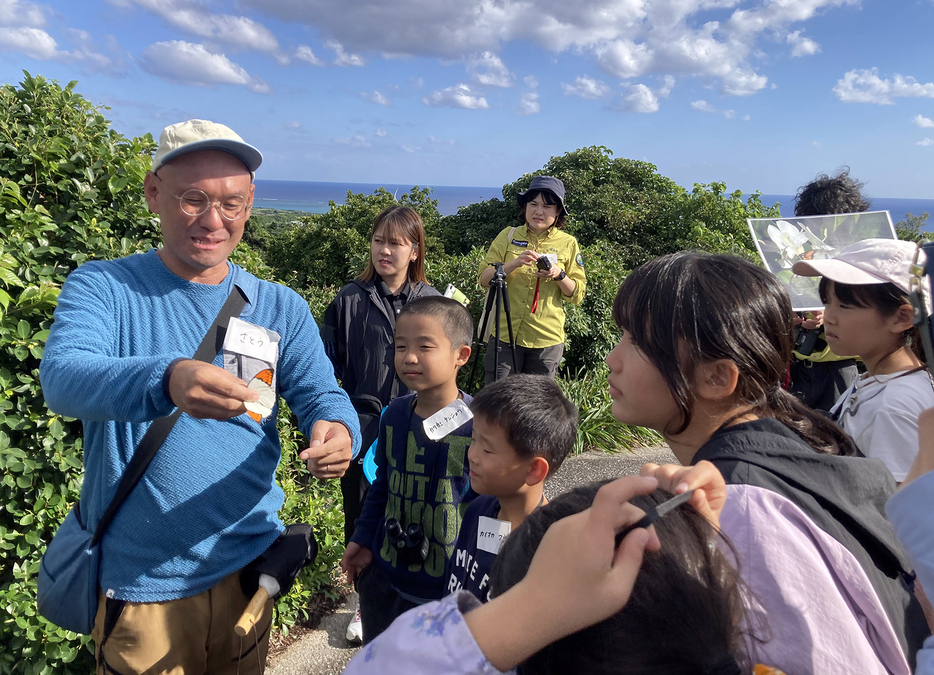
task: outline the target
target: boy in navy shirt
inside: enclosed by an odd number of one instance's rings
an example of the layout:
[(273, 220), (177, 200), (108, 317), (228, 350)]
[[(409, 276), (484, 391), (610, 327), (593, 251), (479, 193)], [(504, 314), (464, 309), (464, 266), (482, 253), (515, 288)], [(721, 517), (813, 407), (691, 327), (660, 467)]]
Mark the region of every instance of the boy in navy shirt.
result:
[(472, 439), (468, 454), (470, 485), (479, 496), (470, 504), (464, 516), (454, 553), (448, 562), (446, 594), (462, 588), (470, 591), (482, 602), (488, 600), (490, 573), (502, 542), (509, 533), (520, 525), (531, 512), (545, 501), (543, 490), (545, 479), (559, 468), (573, 447), (577, 432), (578, 412), (552, 379), (546, 376), (518, 374), (488, 385), (477, 394), (470, 406), (474, 414)]
[(469, 397), (458, 390), (456, 379), (458, 371), (470, 358), (473, 323), (469, 312), (457, 301), (439, 296), (415, 298), (403, 306), (396, 319), (394, 364), (397, 375), (414, 394), (397, 398), (383, 411), (375, 454), (377, 472), (340, 564), (358, 590), (364, 643), (368, 643), (387, 628), (397, 616), (411, 608), (444, 597), (446, 585), (445, 569), (456, 542), (463, 513), (475, 494), (470, 488), (466, 458), (472, 429)]

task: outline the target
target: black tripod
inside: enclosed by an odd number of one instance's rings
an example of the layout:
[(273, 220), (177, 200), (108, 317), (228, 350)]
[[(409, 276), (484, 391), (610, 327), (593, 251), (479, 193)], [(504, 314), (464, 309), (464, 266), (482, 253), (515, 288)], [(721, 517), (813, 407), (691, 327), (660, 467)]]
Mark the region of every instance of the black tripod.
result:
[[(503, 269), (503, 263), (490, 263), (494, 268), (494, 274), (489, 284), (492, 290), (488, 294), (482, 322), (479, 334), (481, 340), (486, 334), (486, 329), (491, 316), (495, 317), (493, 332), (495, 339), (492, 348), (494, 348), (494, 382), (498, 376), (500, 332), (500, 310), (505, 309), (509, 342), (513, 367), (513, 372), (517, 372), (517, 366), (514, 337), (511, 319), (511, 308), (508, 290)], [(469, 390), (474, 391), (475, 376), (480, 354), (479, 344), (474, 356), (474, 360), (469, 381)], [(491, 310), (495, 307), (495, 314)]]

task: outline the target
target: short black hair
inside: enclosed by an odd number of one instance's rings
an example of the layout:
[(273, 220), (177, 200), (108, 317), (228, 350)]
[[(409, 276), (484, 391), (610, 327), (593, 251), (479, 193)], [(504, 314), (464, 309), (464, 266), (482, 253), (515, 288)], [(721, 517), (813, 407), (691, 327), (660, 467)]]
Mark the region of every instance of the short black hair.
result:
[(439, 295), (416, 298), (406, 303), (397, 316), (397, 320), (407, 315), (432, 317), (440, 323), (445, 334), (451, 343), (453, 349), (471, 345), (473, 336), (473, 319), (468, 310), (459, 301)]
[[(654, 526), (662, 548), (654, 552), (646, 552), (630, 597), (624, 608), (609, 618), (548, 645), (520, 665), (524, 675), (554, 675), (573, 672), (591, 675), (642, 675), (646, 673), (695, 673), (714, 672), (714, 666), (732, 656), (745, 674), (751, 671), (751, 660), (743, 628), (744, 617), (751, 626), (748, 638), (751, 646), (764, 641), (759, 637), (768, 630), (762, 621), (744, 613), (742, 581), (718, 545), (714, 545), (717, 534), (711, 523), (687, 504), (659, 519)], [(521, 525), (506, 538), (491, 573), (491, 596), (500, 596), (524, 578), (545, 533), (554, 522), (589, 508), (603, 482), (577, 487), (532, 512)], [(630, 503), (646, 511), (672, 496), (661, 489), (647, 495), (634, 497)], [(725, 546), (736, 554), (728, 540), (720, 535)]]
[(834, 176), (820, 174), (812, 181), (799, 189), (795, 197), (795, 206), (794, 211), (796, 216), (807, 216), (852, 213), (868, 211), (872, 202), (862, 194), (863, 183), (850, 177), (848, 167), (844, 167)]
[(552, 379), (544, 375), (515, 374), (484, 387), (474, 398), (470, 407), (475, 416), (482, 416), (486, 421), (503, 429), (509, 443), (520, 458), (542, 457), (549, 463), (549, 475), (557, 471), (572, 449), (577, 435), (578, 411)]

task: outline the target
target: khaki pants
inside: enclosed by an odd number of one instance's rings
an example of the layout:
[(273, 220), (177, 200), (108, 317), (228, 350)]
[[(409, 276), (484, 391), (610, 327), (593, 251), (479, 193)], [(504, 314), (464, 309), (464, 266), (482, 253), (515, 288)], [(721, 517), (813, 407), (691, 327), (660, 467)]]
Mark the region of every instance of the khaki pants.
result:
[(151, 603), (138, 603), (108, 599), (101, 595), (92, 636), (97, 648), (97, 675), (227, 675), (257, 675), (264, 670), (274, 601), (267, 601), (263, 615), (253, 631), (241, 638), (235, 634), (234, 627), (249, 601), (240, 588), (238, 572), (222, 580), (213, 588), (198, 595), (177, 600)]

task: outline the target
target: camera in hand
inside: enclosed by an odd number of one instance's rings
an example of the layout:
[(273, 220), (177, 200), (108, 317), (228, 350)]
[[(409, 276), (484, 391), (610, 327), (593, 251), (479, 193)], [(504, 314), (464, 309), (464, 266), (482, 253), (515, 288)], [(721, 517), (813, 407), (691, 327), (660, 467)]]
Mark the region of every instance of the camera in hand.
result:
[(536, 265), (539, 270), (546, 271), (551, 269), (552, 265), (551, 260), (546, 256), (540, 256), (536, 261)]
[(804, 329), (799, 326), (795, 329), (794, 338), (794, 349), (803, 356), (810, 356), (814, 350), (821, 331), (821, 328), (809, 329)]
[(388, 518), (385, 523), (388, 536), (391, 546), (395, 548), (402, 557), (407, 565), (422, 564), (427, 559), (429, 550), (429, 542), (420, 523), (411, 523), (404, 529), (399, 521), (394, 518)]

